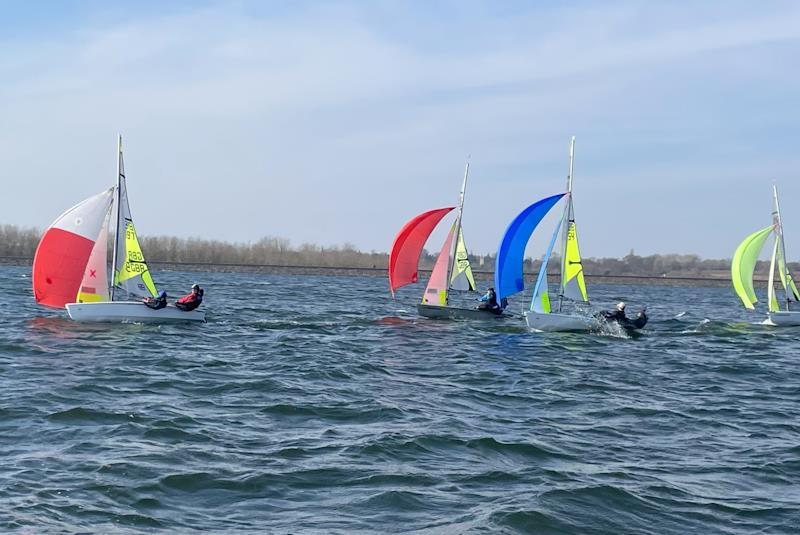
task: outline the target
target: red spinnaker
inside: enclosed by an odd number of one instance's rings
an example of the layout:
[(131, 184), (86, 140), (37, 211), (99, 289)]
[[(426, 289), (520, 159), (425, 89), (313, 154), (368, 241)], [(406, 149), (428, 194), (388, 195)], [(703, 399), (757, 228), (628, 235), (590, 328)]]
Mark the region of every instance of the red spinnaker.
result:
[(32, 269), (32, 280), (34, 295), (37, 303), (56, 308), (64, 308), (67, 303), (72, 303), (76, 301), (92, 250), (110, 210), (113, 196), (113, 187), (87, 199), (67, 210), (46, 230), (37, 248)]
[(405, 224), (395, 238), (389, 258), (389, 281), (392, 294), (400, 287), (416, 282), (418, 277), (418, 261), (425, 243), (432, 232), (442, 218), (456, 207), (446, 207), (425, 212), (418, 215)]
[(56, 308), (64, 308), (65, 304), (75, 302), (84, 274), (85, 268), (94, 245), (94, 241), (74, 233), (57, 228), (49, 228), (39, 243), (34, 260), (32, 275), (34, 294), (37, 303)]

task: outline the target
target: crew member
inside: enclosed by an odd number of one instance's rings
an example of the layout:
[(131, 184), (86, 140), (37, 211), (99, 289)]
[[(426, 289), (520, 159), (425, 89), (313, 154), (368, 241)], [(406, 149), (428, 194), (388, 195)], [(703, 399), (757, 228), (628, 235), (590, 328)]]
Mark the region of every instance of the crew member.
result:
[(181, 310), (186, 311), (190, 311), (199, 307), (203, 300), (204, 290), (196, 283), (191, 286), (191, 293), (187, 294), (176, 301), (175, 306)]
[(613, 320), (619, 322), (624, 322), (628, 319), (625, 313), (626, 304), (623, 302), (619, 302), (616, 306), (615, 310), (611, 311), (607, 311), (603, 313), (606, 320)]
[(148, 297), (143, 299), (144, 304), (150, 308), (157, 310), (167, 307), (167, 295), (166, 291), (162, 291), (157, 297)]
[(487, 291), (483, 296), (478, 299), (481, 303), (478, 307), (479, 310), (484, 310), (497, 311), (499, 307), (497, 300), (495, 289), (493, 287), (489, 287)]

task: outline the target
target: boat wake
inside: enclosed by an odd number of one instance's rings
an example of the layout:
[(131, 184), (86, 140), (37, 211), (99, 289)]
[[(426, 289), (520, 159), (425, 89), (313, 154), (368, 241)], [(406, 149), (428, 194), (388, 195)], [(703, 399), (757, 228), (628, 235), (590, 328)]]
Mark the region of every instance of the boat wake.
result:
[(594, 331), (596, 335), (607, 337), (626, 339), (631, 339), (632, 337), (618, 322), (601, 322), (599, 328)]

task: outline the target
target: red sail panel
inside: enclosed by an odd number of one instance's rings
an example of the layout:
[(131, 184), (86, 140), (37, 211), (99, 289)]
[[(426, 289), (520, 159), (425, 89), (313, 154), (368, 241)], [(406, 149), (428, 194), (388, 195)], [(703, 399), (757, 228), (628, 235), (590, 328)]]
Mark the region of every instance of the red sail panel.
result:
[(425, 212), (418, 215), (405, 224), (395, 238), (389, 258), (389, 281), (392, 294), (400, 287), (416, 282), (418, 278), (418, 268), (419, 258), (425, 243), (432, 232), (442, 218), (456, 207), (446, 207)]
[(34, 260), (32, 276), (34, 294), (36, 301), (40, 304), (57, 308), (64, 308), (66, 304), (75, 302), (94, 243), (94, 241), (74, 233), (57, 228), (50, 228), (45, 233), (37, 248)]
[(114, 189), (110, 188), (81, 202), (60, 215), (47, 230), (38, 245), (33, 264), (32, 279), (35, 299), (40, 304), (62, 309), (66, 304), (75, 302), (78, 294), (93, 247), (103, 227), (112, 203)]

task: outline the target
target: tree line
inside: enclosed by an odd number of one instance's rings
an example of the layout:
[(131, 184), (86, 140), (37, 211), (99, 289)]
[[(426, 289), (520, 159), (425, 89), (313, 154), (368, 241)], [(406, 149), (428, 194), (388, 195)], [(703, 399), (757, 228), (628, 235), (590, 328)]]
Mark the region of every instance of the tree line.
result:
[[(365, 252), (348, 243), (336, 246), (323, 246), (306, 243), (295, 246), (286, 238), (267, 236), (255, 242), (236, 243), (198, 238), (182, 238), (167, 236), (140, 236), (140, 244), (147, 260), (151, 262), (168, 262), (202, 264), (226, 264), (371, 268), (386, 269), (389, 255), (384, 252)], [(632, 252), (622, 258), (587, 258), (583, 260), (585, 273), (592, 275), (690, 276), (708, 277), (726, 277), (730, 269), (730, 259), (702, 259), (696, 255), (664, 254), (638, 256)], [(39, 229), (0, 224), (0, 258), (29, 259), (33, 257), (41, 235)], [(474, 271), (494, 271), (495, 255), (469, 255)], [(420, 269), (431, 269), (435, 262), (437, 252), (425, 250), (421, 258)], [(525, 271), (538, 271), (542, 259), (527, 258), (525, 262)], [(769, 268), (769, 261), (760, 261), (755, 272), (765, 275)], [(549, 268), (553, 271), (558, 269), (560, 259), (552, 257)], [(800, 273), (800, 263), (789, 263), (793, 272)]]

